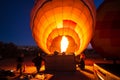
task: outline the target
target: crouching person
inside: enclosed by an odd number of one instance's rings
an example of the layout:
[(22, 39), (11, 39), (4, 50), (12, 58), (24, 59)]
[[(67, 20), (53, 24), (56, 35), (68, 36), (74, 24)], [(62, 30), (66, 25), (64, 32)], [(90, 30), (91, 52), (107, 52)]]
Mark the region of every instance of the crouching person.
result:
[(80, 56), (79, 66), (81, 69), (82, 70), (86, 69), (85, 68), (85, 57), (84, 53), (81, 53)]

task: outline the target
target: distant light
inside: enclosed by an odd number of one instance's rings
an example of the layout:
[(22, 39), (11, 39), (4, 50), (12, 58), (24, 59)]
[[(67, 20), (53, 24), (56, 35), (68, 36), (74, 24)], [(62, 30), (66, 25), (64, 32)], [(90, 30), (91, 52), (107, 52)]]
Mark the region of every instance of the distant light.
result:
[(14, 72), (14, 70), (10, 70), (10, 72)]

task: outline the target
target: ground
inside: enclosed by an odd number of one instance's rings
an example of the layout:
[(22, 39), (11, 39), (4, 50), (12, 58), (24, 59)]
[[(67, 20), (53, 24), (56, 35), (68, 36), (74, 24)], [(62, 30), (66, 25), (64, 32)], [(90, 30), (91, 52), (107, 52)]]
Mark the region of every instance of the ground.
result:
[[(49, 77), (53, 77), (49, 80), (64, 80), (62, 79), (67, 80), (95, 80), (95, 78), (93, 70), (93, 66), (94, 62), (99, 62), (97, 63), (104, 62), (112, 62), (110, 61), (104, 61), (104, 59), (86, 59), (85, 62), (86, 66), (85, 64), (85, 70), (81, 70), (76, 64), (76, 72), (72, 73), (68, 72), (61, 73), (51, 74), (45, 74), (45, 76)], [(16, 71), (16, 59), (14, 58), (10, 59), (5, 59), (0, 61), (0, 69), (8, 70), (12, 70), (14, 71), (16, 76), (14, 77), (8, 78), (11, 80), (16, 80), (13, 78), (18, 77), (19, 73), (19, 72)], [(36, 74), (36, 69), (33, 63), (32, 62), (33, 57), (25, 57), (24, 65), (23, 69), (24, 67), (24, 75), (27, 75)], [(41, 69), (42, 72), (45, 68), (44, 67), (44, 64)], [(34, 80), (36, 79), (32, 79), (30, 80)]]

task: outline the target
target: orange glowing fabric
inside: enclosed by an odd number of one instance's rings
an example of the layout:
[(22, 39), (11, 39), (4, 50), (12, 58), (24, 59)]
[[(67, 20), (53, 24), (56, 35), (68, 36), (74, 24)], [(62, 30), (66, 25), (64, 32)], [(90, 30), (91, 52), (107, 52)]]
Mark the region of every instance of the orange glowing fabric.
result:
[(33, 36), (38, 46), (42, 49), (47, 53), (50, 54), (54, 53), (54, 51), (59, 51), (60, 53), (60, 41), (62, 37), (62, 36), (66, 36), (68, 39), (69, 43), (68, 47), (67, 52), (68, 53), (74, 52), (76, 56), (77, 55), (80, 54), (88, 45), (92, 37), (94, 29), (95, 21), (95, 8), (93, 4), (93, 1), (89, 0), (37, 0), (36, 3), (33, 8), (31, 14), (31, 28)]

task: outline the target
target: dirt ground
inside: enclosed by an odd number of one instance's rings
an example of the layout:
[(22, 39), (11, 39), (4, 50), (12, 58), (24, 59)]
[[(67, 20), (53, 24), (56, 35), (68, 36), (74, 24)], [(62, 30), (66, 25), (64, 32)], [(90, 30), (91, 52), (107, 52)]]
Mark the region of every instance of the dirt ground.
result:
[[(72, 73), (72, 74), (68, 72), (61, 73), (51, 74), (45, 74), (46, 76), (51, 78), (52, 79), (47, 78), (49, 79), (46, 79), (47, 80), (50, 79), (49, 80), (95, 80), (95, 78), (93, 70), (93, 64), (96, 63), (112, 63), (112, 61), (108, 60), (103, 59), (105, 58), (87, 58), (85, 61), (85, 70), (81, 70), (76, 64), (76, 72)], [(14, 58), (10, 59), (6, 59), (0, 60), (0, 69), (9, 70), (10, 70), (14, 71), (15, 75), (15, 77), (12, 77), (10, 79), (10, 76), (8, 80), (20, 80), (20, 79), (15, 79), (16, 76), (17, 78), (19, 76), (19, 72), (17, 71), (16, 70), (16, 59)], [(33, 57), (25, 57), (24, 66), (23, 65), (24, 70), (23, 74), (26, 75), (36, 74), (36, 69), (33, 63), (32, 62)], [(46, 70), (45, 69), (44, 62), (40, 70), (42, 71)], [(27, 79), (28, 80), (42, 80), (40, 79), (35, 79), (35, 75), (33, 78), (29, 79)], [(26, 79), (22, 79), (21, 80), (25, 80), (26, 80)], [(45, 80), (45, 79), (42, 79), (44, 80)]]
[[(88, 60), (90, 59), (87, 60), (86, 58), (85, 64), (86, 62), (85, 70), (81, 70), (79, 67), (78, 68), (76, 64), (76, 72), (73, 74), (67, 72), (63, 73), (51, 74), (52, 76), (53, 77), (49, 80), (64, 80), (62, 79), (67, 80), (94, 80), (95, 76), (94, 78), (93, 67), (93, 62), (94, 64), (93, 60)], [(14, 72), (17, 77), (19, 74), (18, 70), (17, 72), (16, 69), (16, 59), (12, 58), (14, 59), (5, 59), (0, 61), (0, 69), (9, 70), (15, 71)], [(36, 69), (33, 63), (32, 62), (33, 57), (25, 57), (24, 65), (23, 69), (24, 67), (24, 72), (22, 73), (27, 74), (36, 74)], [(43, 71), (45, 70), (45, 67), (44, 64), (40, 70)], [(15, 80), (12, 78), (10, 79), (9, 77), (10, 80)], [(36, 79), (32, 79), (30, 80), (34, 80)]]

